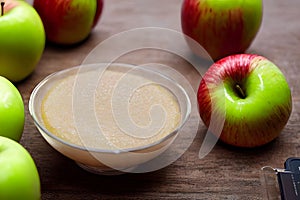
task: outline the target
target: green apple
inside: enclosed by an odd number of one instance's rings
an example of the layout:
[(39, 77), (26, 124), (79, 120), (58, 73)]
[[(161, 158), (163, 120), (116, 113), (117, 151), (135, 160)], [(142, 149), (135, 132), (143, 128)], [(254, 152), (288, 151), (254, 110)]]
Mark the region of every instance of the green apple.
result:
[(69, 45), (78, 43), (82, 41), (87, 38), (91, 31), (98, 21), (101, 15), (102, 11), (103, 4), (103, 0), (42, 0), (34, 0), (33, 5), (41, 17), (44, 24), (47, 38), (48, 41), (53, 43), (65, 45)]
[[(213, 60), (217, 60), (226, 56), (239, 53), (244, 53), (251, 44), (258, 32), (261, 25), (263, 10), (262, 0), (184, 0), (182, 5), (181, 16), (181, 24), (183, 33), (198, 42), (209, 54)], [(194, 47), (190, 45), (192, 50), (196, 51)]]
[(35, 164), (31, 156), (28, 152), (23, 146), (16, 142), (8, 138), (0, 136), (0, 192), (0, 200), (40, 200), (41, 196), (39, 175)]
[(290, 88), (283, 74), (276, 65), (262, 56), (247, 54), (239, 54), (226, 57), (213, 64), (204, 75), (199, 87), (197, 95), (200, 115), (205, 125), (209, 128), (212, 112), (225, 118), (225, 122), (221, 133), (212, 133), (218, 136), (220, 140), (228, 144), (241, 147), (254, 147), (266, 144), (278, 137), (288, 121), (292, 110), (292, 101)]
[(25, 119), (24, 106), (22, 98), (18, 90), (9, 80), (5, 78), (0, 76), (0, 132), (0, 136), (4, 136), (12, 139), (16, 141), (19, 141), (22, 135), (24, 126)]
[(31, 5), (24, 1), (6, 0), (1, 9), (3, 13), (0, 17), (0, 65), (0, 75), (5, 77), (14, 82), (23, 80), (25, 78), (33, 72), (42, 55), (45, 44), (45, 31), (41, 20), (38, 14)]

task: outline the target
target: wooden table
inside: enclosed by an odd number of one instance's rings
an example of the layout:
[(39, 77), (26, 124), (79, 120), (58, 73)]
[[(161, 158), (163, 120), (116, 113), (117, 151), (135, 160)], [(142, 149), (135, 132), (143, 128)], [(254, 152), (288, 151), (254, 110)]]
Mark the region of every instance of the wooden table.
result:
[[(142, 174), (127, 174), (116, 176), (100, 176), (89, 173), (83, 170), (72, 161), (63, 156), (46, 143), (35, 127), (28, 111), (28, 102), (31, 91), (41, 80), (51, 73), (81, 64), (84, 59), (95, 46), (113, 35), (130, 29), (150, 26), (167, 28), (180, 31), (180, 18), (181, 0), (107, 0), (105, 4), (105, 8), (100, 22), (93, 31), (90, 38), (80, 45), (68, 48), (62, 48), (47, 44), (42, 58), (33, 74), (24, 81), (17, 85), (24, 99), (26, 110), (26, 123), (21, 143), (30, 152), (36, 163), (40, 175), (42, 191), (42, 199), (52, 200), (69, 199), (75, 200), (92, 199), (244, 199), (263, 199), (259, 172), (261, 167), (267, 165), (278, 167), (282, 167), (285, 160), (289, 157), (300, 156), (300, 137), (298, 132), (300, 128), (300, 99), (299, 80), (300, 72), (299, 68), (300, 58), (300, 25), (299, 21), (300, 15), (300, 1), (294, 0), (264, 0), (264, 18), (262, 26), (258, 35), (248, 52), (261, 54), (276, 63), (286, 76), (292, 90), (293, 102), (293, 112), (287, 125), (278, 139), (263, 147), (255, 149), (242, 149), (232, 148), (218, 143), (210, 153), (203, 159), (198, 159), (198, 153), (202, 142), (202, 138), (206, 131), (205, 127), (200, 127), (197, 136), (191, 146), (177, 161), (165, 168), (154, 172)], [(157, 54), (150, 54), (165, 64), (185, 63), (179, 60), (174, 61), (174, 56), (161, 56)], [(189, 81), (199, 81), (199, 75), (183, 67), (182, 71)], [(140, 60), (150, 57), (146, 54), (142, 54)]]

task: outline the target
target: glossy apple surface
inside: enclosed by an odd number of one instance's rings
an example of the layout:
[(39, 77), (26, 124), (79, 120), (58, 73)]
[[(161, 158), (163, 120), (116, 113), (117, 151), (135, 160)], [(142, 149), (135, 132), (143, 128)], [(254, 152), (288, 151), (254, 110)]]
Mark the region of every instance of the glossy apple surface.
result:
[(19, 141), (22, 135), (25, 119), (24, 106), (22, 98), (18, 90), (9, 80), (5, 78), (0, 76), (0, 136), (4, 136), (14, 140)]
[(65, 45), (69, 45), (78, 43), (82, 41), (87, 38), (91, 31), (98, 21), (102, 12), (103, 1), (101, 0), (40, 0), (34, 0), (33, 6), (37, 11), (40, 15), (44, 24), (47, 38), (48, 41), (53, 43)]
[[(195, 40), (208, 52), (213, 60), (217, 60), (226, 56), (239, 53), (243, 53), (248, 49), (258, 32), (261, 25), (263, 10), (262, 0), (184, 0), (182, 5), (181, 16), (181, 24), (183, 33)], [(195, 48), (191, 47), (192, 51)]]
[[(280, 133), (287, 123), (292, 110), (292, 101), (290, 88), (283, 74), (275, 64), (263, 57), (257, 55), (243, 54), (239, 54), (226, 57), (218, 61), (210, 67), (201, 80), (198, 92), (198, 102), (200, 115), (205, 125), (209, 127), (213, 104), (216, 113), (225, 118), (225, 122), (219, 139), (228, 144), (241, 147), (254, 147), (266, 144), (275, 139)], [(218, 135), (218, 133), (213, 134)]]
[(31, 5), (24, 1), (5, 0), (3, 16), (0, 16), (0, 64), (0, 75), (5, 77), (14, 82), (21, 81), (33, 72), (41, 57), (45, 46), (45, 34), (42, 22), (38, 14)]
[(23, 146), (16, 142), (8, 138), (0, 136), (0, 192), (0, 200), (40, 200), (41, 196), (40, 187), (40, 181), (38, 172), (35, 164), (31, 156)]

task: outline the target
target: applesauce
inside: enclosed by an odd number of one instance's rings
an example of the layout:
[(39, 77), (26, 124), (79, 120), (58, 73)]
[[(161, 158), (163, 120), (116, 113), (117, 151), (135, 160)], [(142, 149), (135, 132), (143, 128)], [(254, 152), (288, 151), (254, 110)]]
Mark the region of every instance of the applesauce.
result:
[[(92, 110), (74, 104), (74, 92), (76, 87), (76, 81), (78, 81), (76, 74), (67, 77), (57, 81), (55, 85), (50, 88), (42, 101), (41, 108), (42, 118), (45, 128), (58, 137), (71, 143), (92, 148), (112, 150), (117, 149), (128, 149), (141, 147), (149, 145), (158, 141), (177, 129), (181, 122), (181, 115), (179, 103), (176, 97), (167, 87), (139, 76), (121, 71), (107, 68), (101, 75), (97, 82), (93, 95), (88, 97), (92, 99)], [(135, 81), (140, 86), (132, 88), (127, 91), (122, 91), (127, 87), (119, 88), (121, 92), (118, 92), (118, 86), (125, 86)], [(74, 114), (74, 108), (84, 116), (84, 129), (78, 121), (78, 114)], [(88, 79), (95, 72), (85, 72), (84, 76)], [(131, 82), (122, 81), (124, 76)], [(79, 91), (85, 91), (84, 85)], [(82, 101), (84, 101), (85, 95), (81, 95)], [(123, 112), (118, 112), (119, 108)]]

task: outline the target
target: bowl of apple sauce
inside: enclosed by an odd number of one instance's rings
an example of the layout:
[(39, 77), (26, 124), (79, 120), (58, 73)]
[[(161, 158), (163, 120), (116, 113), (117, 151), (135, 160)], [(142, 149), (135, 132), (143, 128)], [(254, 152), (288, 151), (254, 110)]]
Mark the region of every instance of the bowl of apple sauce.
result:
[(126, 172), (134, 172), (135, 168), (154, 159), (167, 150), (177, 136), (178, 132), (188, 119), (191, 111), (191, 103), (188, 95), (183, 87), (171, 78), (151, 69), (133, 65), (118, 63), (98, 63), (73, 67), (51, 74), (41, 81), (32, 91), (29, 101), (29, 111), (36, 127), (46, 141), (56, 150), (74, 161), (82, 168), (93, 173), (102, 174), (116, 174)]

